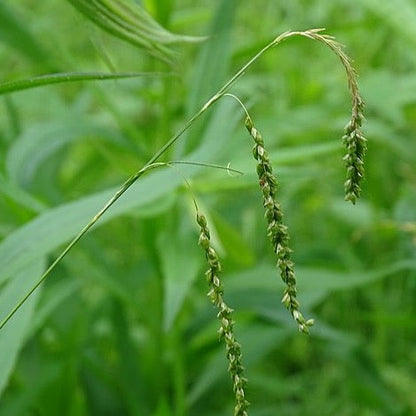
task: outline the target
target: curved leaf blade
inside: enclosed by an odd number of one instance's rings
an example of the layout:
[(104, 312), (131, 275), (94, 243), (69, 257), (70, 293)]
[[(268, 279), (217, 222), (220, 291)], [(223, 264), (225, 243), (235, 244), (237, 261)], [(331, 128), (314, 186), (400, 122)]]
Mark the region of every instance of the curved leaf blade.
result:
[(125, 0), (67, 0), (87, 18), (99, 27), (112, 35), (146, 51), (150, 55), (167, 63), (171, 63), (174, 52), (168, 45), (173, 43), (182, 42), (194, 42), (203, 40), (204, 38), (193, 37), (174, 34), (168, 31), (153, 19), (151, 15), (146, 12), (146, 10), (138, 5), (134, 5)]

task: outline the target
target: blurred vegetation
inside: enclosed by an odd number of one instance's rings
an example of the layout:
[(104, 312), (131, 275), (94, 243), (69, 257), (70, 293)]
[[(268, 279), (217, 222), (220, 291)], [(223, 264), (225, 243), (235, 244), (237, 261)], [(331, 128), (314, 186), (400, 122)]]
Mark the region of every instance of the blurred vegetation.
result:
[(49, 278), (0, 333), (0, 415), (176, 415), (231, 415), (234, 401), (222, 344), (218, 342), (215, 311), (206, 297), (207, 288), (193, 205), (186, 179), (211, 224), (214, 243), (223, 262), (226, 301), (235, 309), (236, 334), (241, 344), (248, 382), (249, 414), (253, 416), (280, 415), (416, 415), (416, 314), (416, 4), (410, 0), (289, 1), (183, 0), (143, 0), (151, 36), (160, 29), (172, 41), (139, 45), (97, 25), (71, 5), (82, 1), (22, 0), (0, 2), (0, 82), (5, 83), (54, 72), (147, 73), (143, 77), (102, 81), (84, 81), (45, 86), (0, 96), (0, 318), (4, 317), (73, 236), (92, 218), (119, 185), (153, 155), (215, 91), (260, 49), (282, 31), (322, 27), (339, 40), (354, 59), (367, 108), (364, 132), (369, 142), (362, 198), (355, 207), (343, 201), (344, 170), (341, 137), (351, 109), (344, 71), (334, 55), (308, 39), (290, 39), (266, 55), (242, 77), (232, 91), (244, 101), (263, 136), (280, 182), (280, 198), (292, 239), (302, 306), (316, 321), (309, 337), (299, 333), (280, 301), (283, 289), (267, 239), (250, 138), (244, 130), (242, 109), (230, 98), (217, 103), (166, 155), (166, 160), (185, 159), (231, 166), (246, 173), (241, 178), (210, 168), (184, 166), (150, 172), (123, 196), (88, 235), (80, 241)]

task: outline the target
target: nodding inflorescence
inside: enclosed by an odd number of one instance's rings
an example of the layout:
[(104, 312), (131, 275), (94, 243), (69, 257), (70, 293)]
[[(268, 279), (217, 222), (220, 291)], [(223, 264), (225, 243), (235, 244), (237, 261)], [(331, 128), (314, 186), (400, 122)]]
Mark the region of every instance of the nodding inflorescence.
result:
[(366, 150), (366, 140), (362, 134), (360, 129), (364, 118), (363, 113), (364, 105), (363, 101), (359, 95), (354, 98), (352, 115), (351, 119), (345, 128), (345, 132), (343, 138), (343, 142), (347, 149), (347, 153), (343, 159), (345, 162), (347, 170), (347, 178), (344, 186), (345, 188), (345, 200), (350, 201), (354, 204), (360, 195), (361, 189), (360, 185), (364, 175), (364, 158)]
[(257, 173), (261, 190), (263, 197), (263, 202), (267, 224), (267, 233), (270, 239), (275, 253), (277, 257), (277, 265), (280, 271), (281, 277), (286, 286), (282, 300), (282, 302), (290, 312), (297, 324), (300, 331), (305, 333), (309, 333), (309, 328), (314, 324), (312, 319), (305, 319), (299, 309), (299, 303), (297, 299), (296, 279), (294, 269), (294, 264), (291, 259), (291, 250), (289, 246), (289, 236), (287, 228), (283, 223), (283, 216), (280, 204), (276, 201), (277, 181), (273, 173), (271, 162), (264, 147), (264, 142), (259, 131), (254, 126), (251, 118), (247, 115), (245, 122), (245, 126), (255, 142), (253, 149), (253, 154), (258, 163), (257, 166)]
[(228, 368), (233, 384), (233, 389), (235, 396), (235, 403), (234, 416), (248, 416), (247, 410), (249, 404), (245, 397), (245, 388), (247, 380), (244, 376), (244, 368), (242, 364), (242, 359), (241, 346), (237, 341), (234, 334), (234, 322), (232, 318), (232, 314), (233, 310), (224, 302), (223, 295), (223, 287), (220, 279), (221, 265), (217, 254), (210, 242), (210, 234), (205, 216), (197, 211), (197, 222), (200, 227), (199, 245), (203, 248), (209, 268), (206, 272), (206, 276), (210, 289), (208, 293), (208, 297), (218, 310), (217, 316), (220, 322), (219, 337), (224, 340), (226, 347), (226, 353), (229, 364)]
[(344, 185), (345, 191), (345, 200), (351, 201), (354, 205), (361, 193), (361, 182), (364, 176), (364, 158), (366, 150), (366, 141), (361, 132), (361, 126), (364, 119), (364, 102), (359, 91), (357, 79), (357, 74), (352, 64), (350, 57), (345, 53), (342, 45), (336, 41), (334, 37), (326, 34), (322, 34), (323, 29), (313, 29), (302, 32), (286, 32), (275, 40), (277, 44), (284, 38), (297, 34), (316, 40), (326, 45), (337, 55), (345, 69), (347, 75), (348, 87), (350, 91), (352, 99), (352, 115), (350, 120), (345, 129), (343, 138), (343, 142), (346, 147), (347, 152), (344, 159), (347, 171), (347, 177)]
[(350, 91), (352, 99), (352, 113), (351, 118), (346, 127), (342, 139), (347, 151), (343, 159), (346, 165), (347, 177), (344, 185), (345, 191), (345, 200), (355, 204), (361, 193), (361, 182), (364, 176), (364, 158), (366, 150), (366, 140), (362, 134), (361, 127), (364, 120), (364, 102), (359, 91), (357, 79), (357, 74), (348, 55), (344, 51), (342, 45), (337, 42), (334, 37), (320, 33), (320, 30), (305, 31), (306, 36), (324, 43), (337, 55), (345, 69), (347, 75), (348, 87)]

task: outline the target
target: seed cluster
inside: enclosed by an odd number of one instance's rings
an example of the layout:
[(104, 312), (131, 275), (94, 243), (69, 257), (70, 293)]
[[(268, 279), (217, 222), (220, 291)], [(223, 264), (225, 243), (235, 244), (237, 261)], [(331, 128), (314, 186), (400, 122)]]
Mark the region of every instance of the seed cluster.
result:
[(253, 155), (258, 162), (257, 171), (261, 191), (263, 195), (263, 203), (265, 210), (265, 215), (268, 226), (267, 233), (270, 239), (277, 258), (277, 265), (280, 271), (281, 277), (286, 286), (282, 302), (290, 312), (297, 324), (301, 332), (308, 333), (309, 327), (313, 325), (313, 319), (305, 320), (299, 309), (299, 303), (297, 299), (296, 279), (294, 271), (294, 265), (291, 259), (291, 250), (289, 246), (289, 236), (287, 228), (283, 223), (283, 216), (280, 204), (276, 201), (277, 182), (272, 170), (272, 166), (267, 153), (264, 147), (264, 142), (259, 132), (254, 126), (251, 118), (247, 116), (245, 122), (245, 126), (254, 140)]
[(345, 161), (347, 170), (347, 179), (345, 183), (345, 200), (350, 201), (354, 204), (359, 197), (361, 191), (360, 184), (364, 174), (364, 162), (363, 162), (366, 150), (366, 140), (363, 136), (360, 130), (364, 118), (363, 114), (364, 104), (360, 96), (358, 95), (355, 100), (351, 119), (345, 129), (345, 133), (343, 137), (343, 142), (346, 147), (347, 153), (343, 159)]
[(226, 346), (227, 356), (229, 363), (228, 371), (231, 375), (236, 402), (234, 412), (234, 416), (248, 416), (247, 409), (249, 404), (245, 397), (245, 388), (247, 380), (244, 376), (244, 369), (242, 362), (241, 346), (236, 340), (234, 333), (234, 322), (232, 318), (232, 309), (223, 301), (223, 287), (220, 280), (221, 266), (217, 253), (210, 245), (210, 234), (205, 216), (198, 212), (196, 220), (200, 227), (199, 243), (204, 250), (206, 258), (209, 268), (206, 273), (206, 277), (210, 288), (208, 295), (211, 301), (219, 310), (217, 316), (220, 321), (219, 337), (224, 340)]
[(345, 133), (343, 137), (343, 143), (346, 145), (347, 153), (344, 158), (347, 170), (347, 178), (344, 185), (345, 189), (345, 200), (350, 201), (355, 204), (360, 195), (361, 189), (360, 185), (364, 175), (364, 158), (366, 150), (366, 140), (362, 135), (360, 130), (363, 120), (364, 102), (359, 92), (357, 78), (357, 74), (348, 55), (344, 51), (343, 46), (335, 40), (333, 36), (321, 33), (324, 29), (314, 29), (301, 32), (289, 32), (280, 36), (283, 37), (298, 34), (319, 41), (326, 45), (337, 55), (345, 69), (347, 75), (348, 87), (350, 91), (352, 99), (352, 115), (350, 120), (345, 129)]

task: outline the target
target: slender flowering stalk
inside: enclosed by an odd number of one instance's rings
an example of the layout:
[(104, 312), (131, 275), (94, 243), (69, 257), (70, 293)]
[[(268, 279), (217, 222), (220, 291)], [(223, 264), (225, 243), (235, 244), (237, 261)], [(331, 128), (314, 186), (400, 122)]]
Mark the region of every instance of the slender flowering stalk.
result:
[(351, 118), (346, 126), (343, 138), (343, 142), (346, 147), (347, 152), (343, 159), (345, 162), (347, 170), (347, 179), (345, 183), (345, 200), (350, 201), (354, 204), (359, 197), (361, 192), (361, 182), (364, 176), (364, 158), (366, 150), (366, 140), (362, 134), (361, 127), (364, 120), (364, 102), (359, 92), (357, 80), (357, 75), (349, 57), (344, 52), (341, 45), (330, 36), (316, 33), (314, 35), (316, 39), (321, 41), (326, 44), (337, 54), (347, 73), (348, 84), (352, 98), (352, 111)]
[(297, 299), (296, 279), (294, 269), (294, 265), (291, 259), (291, 250), (289, 246), (289, 236), (287, 228), (283, 223), (283, 216), (280, 204), (276, 201), (277, 181), (273, 173), (271, 162), (264, 147), (264, 142), (259, 131), (255, 128), (248, 113), (245, 120), (245, 126), (254, 140), (253, 154), (255, 159), (258, 161), (257, 170), (261, 191), (263, 195), (263, 203), (265, 210), (265, 215), (268, 225), (267, 232), (277, 257), (277, 265), (280, 271), (281, 277), (286, 286), (282, 302), (290, 312), (297, 324), (300, 331), (305, 333), (309, 333), (309, 329), (313, 324), (313, 319), (305, 320), (299, 309), (299, 303)]
[(220, 327), (219, 332), (220, 338), (224, 340), (226, 347), (226, 354), (229, 362), (228, 371), (231, 375), (236, 402), (234, 412), (234, 416), (248, 416), (247, 409), (249, 404), (245, 397), (245, 388), (247, 380), (244, 376), (244, 369), (242, 362), (241, 346), (237, 341), (234, 334), (234, 322), (232, 318), (232, 314), (233, 310), (224, 302), (223, 295), (223, 287), (220, 280), (221, 266), (217, 253), (211, 246), (210, 241), (210, 233), (207, 224), (206, 217), (197, 211), (197, 222), (200, 227), (199, 245), (204, 249), (206, 258), (209, 268), (206, 273), (206, 277), (210, 288), (208, 295), (211, 301), (219, 311), (217, 316), (220, 321)]
[(312, 29), (299, 34), (305, 36), (323, 43), (331, 49), (339, 58), (346, 71), (349, 90), (350, 90), (352, 102), (352, 111), (351, 118), (345, 128), (345, 132), (343, 138), (343, 142), (346, 147), (347, 152), (344, 158), (347, 170), (347, 179), (345, 183), (345, 200), (350, 201), (354, 204), (359, 197), (361, 192), (361, 182), (364, 176), (364, 158), (366, 150), (366, 140), (362, 134), (361, 129), (362, 123), (364, 119), (364, 102), (359, 92), (356, 72), (349, 57), (345, 53), (341, 44), (336, 41), (332, 36), (320, 33), (323, 29)]

